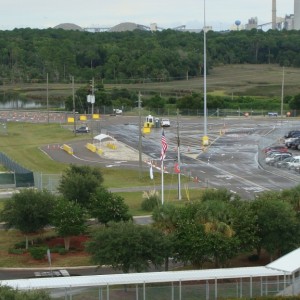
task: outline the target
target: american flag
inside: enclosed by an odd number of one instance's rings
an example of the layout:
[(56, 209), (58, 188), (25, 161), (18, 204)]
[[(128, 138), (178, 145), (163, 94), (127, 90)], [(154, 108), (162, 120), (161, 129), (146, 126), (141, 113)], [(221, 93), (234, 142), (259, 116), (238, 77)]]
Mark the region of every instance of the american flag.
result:
[(161, 156), (161, 160), (164, 160), (166, 155), (166, 152), (168, 148), (168, 146), (164, 132), (164, 129), (162, 132), (161, 145), (162, 143)]

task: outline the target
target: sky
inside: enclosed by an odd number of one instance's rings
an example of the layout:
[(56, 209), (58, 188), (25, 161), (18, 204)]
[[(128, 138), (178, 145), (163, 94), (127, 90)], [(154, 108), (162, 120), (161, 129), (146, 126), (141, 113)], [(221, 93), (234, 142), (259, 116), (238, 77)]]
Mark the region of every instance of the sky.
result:
[[(123, 22), (131, 22), (147, 26), (155, 22), (159, 28), (172, 28), (185, 25), (187, 29), (199, 29), (203, 28), (204, 20), (204, 1), (205, 1), (205, 17), (207, 26), (212, 26), (214, 31), (226, 30), (238, 20), (240, 20), (242, 25), (248, 23), (248, 19), (254, 17), (258, 17), (258, 24), (270, 23), (272, 19), (272, 0), (157, 0), (52, 0), (1, 0), (0, 13), (0, 30), (11, 30), (15, 28), (26, 28), (26, 27), (43, 29), (55, 26), (62, 23), (73, 23), (82, 27), (112, 27)], [(283, 17), (287, 14), (293, 14), (294, 8), (294, 0), (277, 0), (277, 16)]]

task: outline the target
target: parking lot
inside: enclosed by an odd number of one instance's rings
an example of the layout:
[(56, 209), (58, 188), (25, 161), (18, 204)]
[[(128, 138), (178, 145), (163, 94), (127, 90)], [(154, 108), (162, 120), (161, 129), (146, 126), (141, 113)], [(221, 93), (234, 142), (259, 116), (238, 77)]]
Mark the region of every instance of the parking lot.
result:
[[(177, 145), (178, 141), (177, 130), (177, 124), (179, 131), (181, 166), (182, 175), (191, 177), (202, 188), (225, 188), (239, 195), (243, 198), (252, 199), (259, 193), (266, 191), (287, 189), (293, 187), (299, 183), (299, 174), (292, 170), (278, 169), (264, 164), (264, 154), (261, 149), (269, 145), (283, 143), (283, 135), (292, 128), (300, 127), (299, 121), (265, 117), (257, 118), (208, 118), (207, 127), (210, 143), (209, 147), (203, 148), (201, 142), (203, 135), (204, 119), (197, 117), (182, 117), (178, 119), (170, 118), (171, 126), (164, 129), (169, 148), (168, 149), (165, 164), (167, 172), (174, 173), (174, 165), (177, 158)], [(120, 116), (117, 122), (108, 121), (102, 125), (107, 131), (112, 133), (119, 140), (138, 150), (138, 119), (130, 119)], [(160, 152), (161, 128), (153, 128), (150, 133), (143, 136), (143, 153), (147, 154), (150, 160), (159, 164)], [(293, 150), (296, 154), (299, 150)]]
[[(292, 169), (278, 168), (265, 164), (265, 156), (262, 150), (266, 146), (283, 143), (283, 136), (290, 130), (300, 128), (300, 120), (275, 117), (226, 117), (222, 118), (212, 117), (207, 118), (207, 133), (209, 137), (210, 145), (204, 148), (201, 144), (204, 130), (204, 121), (202, 117), (181, 117), (167, 116), (170, 121), (170, 127), (165, 127), (164, 130), (168, 145), (168, 150), (164, 164), (165, 171), (175, 175), (174, 166), (177, 159), (177, 153), (178, 137), (180, 142), (181, 174), (190, 178), (193, 185), (197, 185), (201, 188), (225, 188), (245, 199), (252, 199), (258, 194), (265, 191), (287, 189), (296, 186), (299, 182), (299, 173)], [(139, 117), (119, 115), (114, 116), (104, 115), (97, 121), (88, 121), (91, 131), (85, 135), (90, 142), (93, 136), (105, 132), (134, 151), (138, 158), (139, 140)], [(54, 159), (70, 163), (76, 163), (98, 165), (111, 168), (139, 168), (138, 159), (133, 159), (126, 151), (120, 152), (117, 158), (101, 157), (89, 152), (85, 147), (86, 141), (74, 143), (76, 150), (75, 156), (68, 155), (62, 151), (57, 151), (58, 147), (49, 146), (42, 149)], [(154, 172), (160, 172), (160, 160), (162, 128), (151, 128), (151, 132), (142, 134), (143, 170), (148, 172), (150, 161), (154, 166)], [(10, 112), (5, 111), (0, 114), (3, 120), (11, 121), (48, 122), (48, 113)], [(66, 123), (67, 114), (55, 114), (49, 113), (50, 122)], [(300, 153), (298, 150), (290, 150), (294, 155)], [(174, 176), (174, 184), (176, 184), (176, 176)]]

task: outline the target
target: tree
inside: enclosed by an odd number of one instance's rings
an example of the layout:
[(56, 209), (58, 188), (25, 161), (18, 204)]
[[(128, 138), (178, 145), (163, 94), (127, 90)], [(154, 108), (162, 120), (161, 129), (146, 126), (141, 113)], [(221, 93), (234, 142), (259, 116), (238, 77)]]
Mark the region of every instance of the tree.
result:
[(257, 245), (258, 255), (260, 254), (260, 250), (264, 249), (269, 253), (272, 261), (274, 255), (280, 256), (282, 254), (292, 250), (298, 245), (300, 240), (299, 231), (299, 221), (295, 212), (290, 204), (277, 199), (276, 196), (273, 198), (269, 196), (275, 193), (273, 192), (265, 192), (252, 202), (251, 208), (255, 213), (257, 217), (257, 221), (256, 221), (258, 229), (257, 233), (259, 239)]
[[(175, 258), (186, 263), (190, 262), (197, 267), (201, 267), (205, 261), (214, 261), (216, 267), (226, 264), (228, 260), (237, 255), (243, 242), (250, 239), (250, 233), (246, 230), (247, 236), (242, 240), (236, 233), (234, 229), (235, 221), (239, 221), (233, 213), (235, 210), (232, 203), (240, 200), (229, 192), (224, 189), (220, 190), (206, 190), (198, 201), (191, 202), (180, 208), (174, 209), (168, 209), (158, 208), (154, 213), (154, 225), (173, 233), (173, 243), (176, 250)], [(241, 229), (239, 233), (244, 233)]]
[(10, 201), (5, 202), (3, 210), (1, 212), (0, 219), (4, 222), (7, 229), (11, 228), (15, 228), (21, 231), (26, 237), (26, 249), (28, 249), (28, 235), (31, 234), (40, 232), (47, 225), (51, 224), (51, 211), (54, 206), (55, 202), (55, 196), (49, 192), (45, 190), (41, 191), (33, 189), (27, 189), (25, 190), (21, 190), (20, 193), (15, 193), (12, 197)]
[(137, 272), (147, 271), (152, 263), (156, 268), (163, 263), (165, 258), (169, 256), (169, 252), (170, 246), (168, 241), (162, 232), (152, 227), (139, 225), (129, 222), (122, 222), (118, 223), (110, 223), (108, 227), (102, 227), (92, 236), (91, 241), (87, 243), (87, 250), (92, 256), (92, 261), (100, 266), (105, 265), (110, 265), (115, 269), (121, 269), (124, 273), (128, 273), (130, 270)]
[(55, 231), (64, 238), (65, 249), (69, 251), (70, 241), (72, 236), (80, 235), (85, 232), (86, 228), (85, 221), (86, 223), (85, 213), (82, 207), (78, 203), (71, 201), (66, 200), (62, 198), (58, 198), (55, 206), (52, 213), (52, 222), (55, 227)]
[(110, 221), (118, 222), (123, 221), (127, 221), (132, 219), (132, 217), (129, 213), (129, 207), (125, 203), (122, 197), (117, 195), (110, 192), (102, 187), (97, 189), (95, 193), (91, 197), (90, 212), (92, 216), (98, 219), (98, 221), (106, 225)]
[(101, 172), (99, 168), (93, 168), (89, 166), (81, 166), (71, 165), (62, 176), (58, 189), (65, 199), (77, 202), (83, 207), (89, 208), (90, 203), (91, 194), (95, 193), (96, 189), (102, 185), (103, 181), (103, 177)]

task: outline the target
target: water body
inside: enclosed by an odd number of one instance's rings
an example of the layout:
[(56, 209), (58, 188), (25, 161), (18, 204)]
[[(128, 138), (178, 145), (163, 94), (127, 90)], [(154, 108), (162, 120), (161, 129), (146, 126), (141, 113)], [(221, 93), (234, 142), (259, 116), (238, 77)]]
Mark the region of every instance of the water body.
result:
[[(8, 100), (0, 100), (0, 109), (46, 109), (48, 104), (44, 101), (35, 100), (19, 99), (10, 99)], [(48, 108), (57, 108), (64, 109), (65, 105), (64, 101), (49, 101), (48, 106)]]

